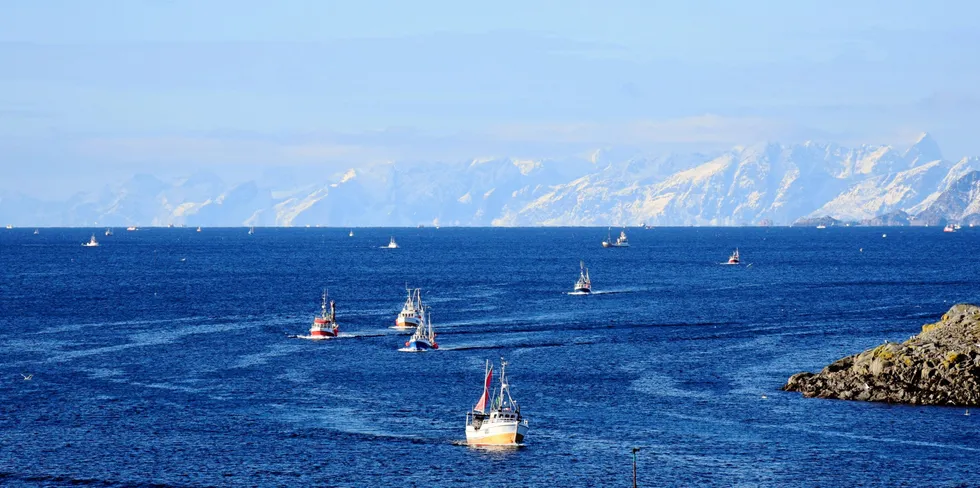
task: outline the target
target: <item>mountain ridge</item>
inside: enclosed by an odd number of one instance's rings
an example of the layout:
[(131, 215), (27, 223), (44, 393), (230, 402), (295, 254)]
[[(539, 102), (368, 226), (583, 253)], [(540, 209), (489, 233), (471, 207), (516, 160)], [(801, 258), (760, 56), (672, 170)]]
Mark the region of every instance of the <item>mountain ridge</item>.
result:
[(557, 158), (484, 157), (453, 163), (413, 162), (374, 163), (321, 173), (316, 168), (287, 177), (230, 184), (206, 170), (168, 181), (144, 172), (94, 191), (77, 193), (62, 201), (46, 201), (10, 192), (0, 193), (0, 222), (24, 226), (79, 226), (174, 225), (235, 226), (242, 225), (413, 226), (422, 224), (474, 226), (637, 225), (722, 226), (766, 224), (789, 225), (800, 220), (828, 217), (847, 222), (904, 222), (904, 218), (874, 219), (908, 213), (910, 221), (921, 223), (971, 219), (980, 207), (980, 191), (960, 181), (980, 169), (980, 157), (965, 157), (954, 163), (943, 159), (938, 143), (925, 133), (904, 152), (891, 146), (866, 144), (851, 148), (832, 143), (763, 143), (707, 153), (646, 155), (603, 149), (585, 155)]

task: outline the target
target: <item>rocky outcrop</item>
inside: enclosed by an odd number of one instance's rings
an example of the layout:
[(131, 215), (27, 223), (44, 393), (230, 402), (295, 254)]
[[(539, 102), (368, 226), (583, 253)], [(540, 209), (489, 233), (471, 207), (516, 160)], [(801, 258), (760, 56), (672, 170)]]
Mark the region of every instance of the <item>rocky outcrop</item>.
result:
[(909, 214), (901, 210), (897, 210), (869, 219), (862, 221), (862, 225), (869, 226), (910, 226), (910, 218)]
[(819, 225), (823, 225), (828, 227), (842, 225), (843, 222), (830, 216), (824, 216), (822, 217), (800, 218), (791, 225), (794, 227), (814, 227)]
[(887, 342), (872, 349), (838, 360), (817, 373), (802, 372), (791, 376), (782, 389), (789, 391), (798, 391), (809, 397), (930, 405), (950, 405), (973, 406), (980, 405), (980, 306), (960, 304), (954, 306), (943, 316), (941, 321), (923, 326), (921, 333), (902, 343)]

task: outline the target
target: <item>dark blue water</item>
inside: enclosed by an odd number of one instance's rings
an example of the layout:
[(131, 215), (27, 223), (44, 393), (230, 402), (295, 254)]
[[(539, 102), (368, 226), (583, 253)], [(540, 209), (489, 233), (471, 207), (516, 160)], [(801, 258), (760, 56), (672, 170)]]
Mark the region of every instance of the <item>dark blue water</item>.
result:
[[(902, 341), (959, 301), (980, 302), (980, 230), (946, 234), (935, 229), (866, 229), (633, 229), (630, 249), (601, 249), (606, 229), (426, 229), (358, 229), (351, 239), (345, 229), (260, 229), (251, 237), (242, 229), (148, 229), (101, 238), (102, 248), (80, 247), (92, 232), (84, 229), (0, 230), (0, 486), (102, 484), (350, 486), (630, 486), (632, 446), (638, 446), (639, 483), (645, 486), (969, 486), (979, 484), (980, 415), (964, 416), (961, 410), (808, 399), (778, 390), (789, 376), (887, 341)], [(524, 449), (488, 452), (462, 446), (464, 415), (480, 395), (484, 360), (508, 359), (513, 392), (532, 426)], [(406, 338), (389, 328), (403, 303), (405, 283), (423, 288), (442, 349), (416, 355), (397, 351)], [(337, 302), (342, 338), (317, 343), (288, 337), (307, 332), (324, 286)], [(590, 266), (596, 296), (569, 296), (581, 258)], [(719, 266), (736, 245), (748, 266)], [(403, 248), (380, 250), (394, 234)]]

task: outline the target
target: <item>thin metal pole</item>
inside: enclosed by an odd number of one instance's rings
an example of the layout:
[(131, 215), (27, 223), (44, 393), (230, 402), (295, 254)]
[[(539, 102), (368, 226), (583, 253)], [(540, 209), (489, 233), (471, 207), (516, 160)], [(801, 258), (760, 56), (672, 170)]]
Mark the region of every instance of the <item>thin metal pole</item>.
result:
[(637, 475), (636, 454), (641, 448), (634, 447), (632, 448), (633, 460), (633, 488), (637, 488)]

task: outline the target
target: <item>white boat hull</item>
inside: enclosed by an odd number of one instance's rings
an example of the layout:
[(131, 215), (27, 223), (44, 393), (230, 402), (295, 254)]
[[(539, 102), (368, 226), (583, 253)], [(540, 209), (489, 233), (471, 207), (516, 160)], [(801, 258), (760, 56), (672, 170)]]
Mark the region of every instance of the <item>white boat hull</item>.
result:
[(505, 422), (485, 422), (481, 425), (480, 429), (476, 429), (473, 425), (466, 425), (466, 440), (468, 445), (475, 446), (508, 446), (521, 445), (529, 429), (528, 425), (524, 422), (512, 421)]
[(410, 328), (413, 329), (417, 328), (419, 324), (419, 319), (414, 317), (407, 317), (409, 318), (399, 316), (396, 320), (395, 324), (395, 328), (402, 329), (406, 329)]

